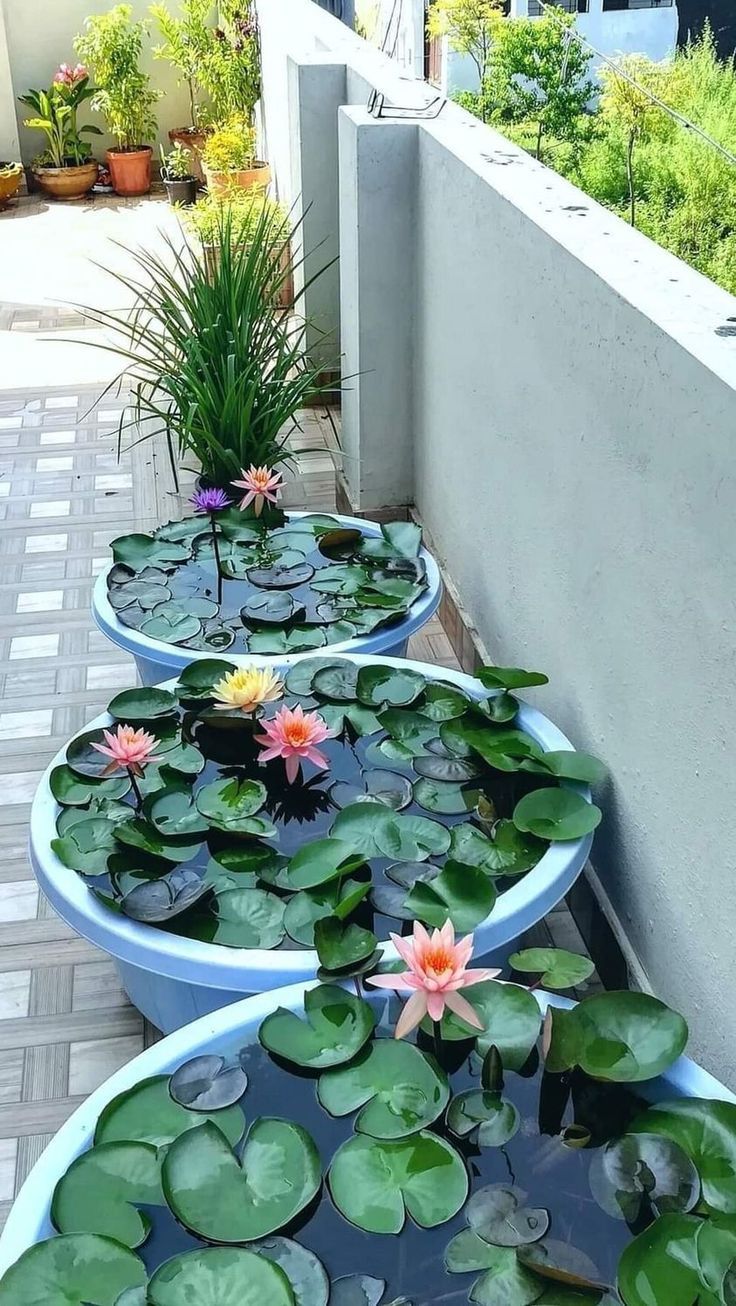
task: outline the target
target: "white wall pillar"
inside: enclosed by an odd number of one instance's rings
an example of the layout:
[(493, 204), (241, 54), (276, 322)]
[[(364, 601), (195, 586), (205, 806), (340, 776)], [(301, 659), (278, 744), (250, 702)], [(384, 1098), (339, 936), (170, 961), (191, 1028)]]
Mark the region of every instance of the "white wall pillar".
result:
[(0, 0), (0, 161), (20, 161), (20, 148), (17, 123), (15, 93), (11, 73), (4, 6), (4, 1)]
[(351, 107), (339, 111), (340, 189), (340, 290), (343, 362), (342, 421), (345, 478), (354, 507), (366, 510), (413, 503), (413, 360), (418, 126), (412, 122), (372, 118), (363, 108)]
[[(290, 168), (294, 216), (299, 224), (295, 244), (298, 265), (295, 270), (295, 286), (298, 291), (307, 286), (298, 310), (311, 321), (307, 339), (312, 358), (329, 371), (338, 372), (340, 350), (339, 271), (336, 259), (339, 251), (338, 154), (338, 110), (347, 98), (345, 65), (328, 56), (310, 55), (302, 58), (288, 57), (288, 113), (291, 145)], [(313, 284), (307, 283), (320, 272)]]

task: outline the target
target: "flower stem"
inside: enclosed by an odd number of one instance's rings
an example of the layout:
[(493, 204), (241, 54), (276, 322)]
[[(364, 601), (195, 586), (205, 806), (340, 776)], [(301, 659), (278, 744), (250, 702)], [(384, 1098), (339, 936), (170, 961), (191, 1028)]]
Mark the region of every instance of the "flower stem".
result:
[(363, 998), (363, 990), (359, 975), (358, 977), (356, 974), (353, 978), (354, 985), (358, 998), (361, 999)]
[(138, 810), (142, 807), (143, 798), (132, 770), (127, 767), (127, 771), (136, 800), (136, 809)]
[(442, 1037), (441, 1036), (441, 1026), (439, 1021), (433, 1021), (432, 1024), (433, 1028), (434, 1048), (436, 1059), (441, 1062)]
[(214, 555), (216, 566), (218, 582), (218, 603), (222, 604), (222, 584), (223, 578), (221, 564), (215, 514), (210, 512), (210, 520)]

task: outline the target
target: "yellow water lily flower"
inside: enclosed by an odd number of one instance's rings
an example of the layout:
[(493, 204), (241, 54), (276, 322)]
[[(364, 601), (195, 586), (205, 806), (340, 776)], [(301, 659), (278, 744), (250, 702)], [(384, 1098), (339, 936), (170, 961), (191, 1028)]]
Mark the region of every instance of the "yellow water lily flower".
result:
[(227, 674), (213, 686), (213, 695), (216, 700), (215, 708), (222, 710), (239, 709), (246, 714), (255, 712), (262, 704), (278, 700), (283, 694), (284, 686), (270, 667), (260, 668), (252, 665), (239, 668)]

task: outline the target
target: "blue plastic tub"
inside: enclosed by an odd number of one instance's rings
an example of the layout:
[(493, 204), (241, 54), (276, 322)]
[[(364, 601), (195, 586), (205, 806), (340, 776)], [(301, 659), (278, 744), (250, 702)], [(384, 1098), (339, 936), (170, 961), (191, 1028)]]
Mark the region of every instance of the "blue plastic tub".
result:
[[(153, 639), (122, 623), (108, 599), (107, 578), (113, 563), (98, 576), (93, 592), (92, 613), (96, 625), (113, 643), (133, 655), (142, 685), (154, 685), (177, 674), (193, 660), (218, 656), (210, 651), (201, 652)], [(420, 555), (425, 564), (427, 587), (403, 621), (386, 629), (294, 656), (305, 657), (349, 653), (358, 653), (405, 657), (409, 638), (420, 630), (438, 609), (442, 594), (442, 582), (438, 566), (431, 554), (423, 547)], [(342, 526), (359, 528), (367, 535), (380, 536), (380, 526), (375, 522), (334, 514)], [(236, 664), (272, 662), (272, 657), (247, 653), (232, 654), (224, 652), (222, 658)], [(294, 519), (310, 515), (303, 512), (288, 512), (287, 517)]]
[[(202, 1054), (231, 1052), (236, 1038), (239, 1045), (255, 1041), (260, 1023), (277, 1005), (301, 1014), (305, 989), (314, 986), (310, 983), (291, 986), (255, 996), (201, 1019), (169, 1036), (138, 1056), (98, 1088), (62, 1127), (36, 1164), (17, 1197), (0, 1240), (0, 1276), (33, 1244), (54, 1234), (50, 1218), (50, 1203), (55, 1185), (76, 1158), (91, 1145), (99, 1115), (111, 1100), (145, 1078), (170, 1073), (187, 1059)], [(688, 1058), (682, 1056), (663, 1077), (641, 1087), (652, 1100), (668, 1097), (691, 1097), (736, 1101), (736, 1097), (713, 1077)], [(564, 998), (537, 991), (535, 995), (543, 1011), (551, 1004), (568, 1008), (574, 1004)], [(385, 994), (367, 993), (369, 1001), (377, 1005), (387, 1002)]]
[[(30, 858), (40, 886), (54, 909), (73, 928), (115, 959), (123, 986), (136, 1007), (157, 1027), (166, 1033), (247, 995), (314, 978), (319, 964), (315, 950), (239, 950), (179, 937), (111, 912), (98, 901), (78, 874), (64, 866), (50, 848), (59, 809), (49, 787), (49, 772), (65, 760), (66, 746), (52, 761), (39, 786), (31, 811)], [(521, 935), (545, 916), (567, 893), (583, 869), (592, 846), (592, 834), (582, 839), (551, 845), (536, 867), (499, 897), (490, 916), (475, 930), (476, 957), (501, 966)], [(572, 744), (543, 714), (523, 703), (518, 722), (546, 751), (572, 748)], [(411, 666), (431, 680), (447, 680), (477, 698), (488, 696), (480, 683), (466, 674), (417, 662), (381, 658), (388, 665)], [(111, 723), (106, 713), (85, 727), (84, 731)], [(391, 942), (382, 944), (386, 960), (398, 957)], [(366, 666), (375, 658), (352, 656), (350, 660)], [(570, 785), (590, 799), (585, 786)]]

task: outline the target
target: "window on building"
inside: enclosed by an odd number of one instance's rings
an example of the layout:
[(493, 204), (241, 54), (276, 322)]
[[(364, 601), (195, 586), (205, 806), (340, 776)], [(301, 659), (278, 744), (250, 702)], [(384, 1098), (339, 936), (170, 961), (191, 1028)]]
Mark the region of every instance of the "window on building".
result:
[(603, 0), (603, 11), (614, 11), (644, 9), (666, 7), (672, 7), (674, 0)]
[[(552, 4), (566, 12), (574, 14), (581, 13), (587, 13), (589, 10), (589, 0), (545, 0), (545, 3)], [(528, 0), (528, 15), (531, 17), (541, 16), (543, 12), (542, 4), (537, 0)], [(624, 5), (621, 7), (628, 7)]]

